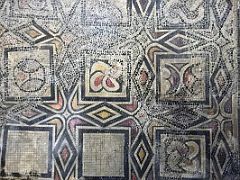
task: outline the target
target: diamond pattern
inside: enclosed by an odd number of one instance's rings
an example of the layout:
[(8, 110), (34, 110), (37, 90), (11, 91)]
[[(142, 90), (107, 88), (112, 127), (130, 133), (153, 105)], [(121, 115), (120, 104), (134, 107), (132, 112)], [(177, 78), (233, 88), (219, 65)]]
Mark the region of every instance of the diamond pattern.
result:
[(221, 70), (219, 71), (218, 72), (215, 79), (214, 78), (218, 91), (221, 92), (224, 87), (225, 86), (227, 82), (227, 77), (226, 79), (225, 72)]
[(168, 41), (170, 45), (170, 43), (173, 45), (177, 48), (182, 49), (187, 46), (195, 42), (196, 41), (190, 38), (186, 38), (188, 37), (182, 35), (178, 35), (172, 38)]
[(22, 122), (26, 124), (31, 125), (40, 121), (46, 118), (47, 114), (41, 111), (36, 107), (32, 106), (34, 105), (22, 104), (21, 107), (16, 106), (16, 108), (15, 108), (18, 112), (17, 118)]
[(220, 60), (216, 67), (210, 80), (212, 84), (214, 93), (216, 94), (216, 98), (218, 102), (221, 102), (223, 98), (228, 92), (228, 91), (232, 84), (232, 82), (230, 74), (225, 64), (222, 60)]
[(49, 39), (52, 38), (53, 38), (53, 36), (40, 26), (33, 20), (34, 21), (32, 21), (28, 23), (18, 27), (13, 30), (13, 32), (27, 42), (32, 45), (36, 44)]
[(142, 178), (142, 177), (150, 163), (153, 156), (153, 152), (147, 139), (144, 133), (140, 133), (140, 134), (137, 140), (133, 146), (131, 153), (132, 160), (136, 166), (136, 169), (140, 178)]
[(70, 151), (69, 143), (65, 140), (64, 139), (63, 144), (64, 144), (60, 149), (58, 153), (62, 167), (65, 169), (66, 169), (67, 165), (71, 159), (71, 158), (73, 154), (71, 150)]
[(56, 76), (57, 76), (60, 81), (63, 88), (67, 91), (71, 91), (74, 86), (77, 82), (79, 78), (80, 74), (78, 70), (77, 65), (70, 59), (74, 58), (70, 55), (68, 53), (64, 58), (64, 62), (61, 64), (57, 70)]
[(102, 103), (92, 107), (79, 114), (83, 117), (87, 119), (89, 119), (98, 124), (104, 127), (116, 122), (119, 120), (123, 119), (128, 116), (127, 115), (125, 112), (120, 110), (114, 106), (108, 103)]
[(138, 96), (141, 100), (145, 99), (148, 94), (150, 90), (155, 77), (154, 73), (150, 64), (146, 58), (144, 56), (138, 63), (134, 72), (134, 76), (133, 81), (137, 90), (138, 90)]
[(70, 171), (70, 170), (74, 164), (74, 162), (77, 156), (77, 152), (71, 139), (68, 134), (67, 130), (65, 130), (62, 135), (59, 141), (55, 147), (53, 151), (54, 157), (59, 167), (63, 179), (67, 179), (69, 175)]
[(216, 158), (218, 161), (221, 169), (225, 169), (224, 168), (227, 163), (227, 160), (229, 157), (228, 153), (224, 144), (223, 141), (221, 141), (216, 153)]
[(177, 30), (170, 33), (166, 36), (159, 40), (159, 43), (163, 45), (167, 48), (177, 53), (180, 53), (188, 51), (192, 49), (196, 49), (198, 47), (207, 43), (204, 39), (199, 36), (195, 35), (197, 34), (192, 34), (188, 32)]
[(31, 28), (26, 31), (24, 32), (32, 38), (32, 39), (36, 39), (37, 37), (41, 36), (41, 33), (36, 30), (32, 28)]
[(183, 129), (187, 129), (208, 120), (207, 118), (193, 111), (193, 109), (185, 107), (186, 108), (178, 108), (171, 110), (164, 114), (158, 115), (154, 115), (154, 117), (161, 119), (166, 122), (171, 124), (179, 128)]
[(137, 157), (141, 165), (143, 164), (144, 160), (148, 157), (148, 153), (146, 148), (143, 142), (141, 142), (140, 146), (139, 146), (136, 155), (135, 153), (135, 157)]
[(41, 113), (39, 113), (39, 112), (33, 109), (27, 109), (29, 108), (25, 109), (21, 112), (21, 115), (28, 119), (31, 119)]
[(226, 38), (224, 36), (221, 32), (219, 35), (219, 36), (216, 37), (215, 41), (218, 46), (223, 47), (230, 43), (230, 41)]
[(102, 110), (94, 114), (96, 117), (100, 118), (104, 121), (114, 116), (115, 114), (112, 113), (106, 110)]
[(217, 168), (217, 175), (221, 178), (226, 168), (226, 166), (229, 160), (231, 155), (231, 151), (223, 134), (220, 132), (217, 138), (217, 140), (215, 146), (213, 147), (212, 156), (213, 162), (214, 164)]

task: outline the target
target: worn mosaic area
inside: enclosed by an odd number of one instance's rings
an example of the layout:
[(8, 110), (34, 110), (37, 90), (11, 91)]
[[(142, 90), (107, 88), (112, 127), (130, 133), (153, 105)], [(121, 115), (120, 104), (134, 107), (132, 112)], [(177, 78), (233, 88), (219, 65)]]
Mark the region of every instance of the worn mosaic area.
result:
[(238, 0), (0, 0), (0, 79), (1, 161), (0, 179), (28, 179), (81, 180), (85, 179), (122, 180), (165, 180), (172, 179), (191, 180), (239, 180), (239, 137), (240, 123), (238, 117), (239, 84), (238, 79)]

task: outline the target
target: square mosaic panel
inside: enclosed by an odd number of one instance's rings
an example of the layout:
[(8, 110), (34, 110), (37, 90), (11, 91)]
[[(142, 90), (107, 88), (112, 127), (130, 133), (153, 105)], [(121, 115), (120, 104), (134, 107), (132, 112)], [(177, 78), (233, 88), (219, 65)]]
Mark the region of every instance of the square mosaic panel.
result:
[(40, 176), (45, 178), (47, 177), (51, 177), (52, 171), (51, 172), (52, 166), (52, 146), (53, 142), (52, 135), (52, 128), (46, 127), (37, 127), (9, 126), (5, 127), (1, 162), (2, 168), (4, 168), (7, 173), (19, 174), (23, 174), (27, 171), (31, 172), (33, 169), (39, 172)]
[(85, 53), (84, 60), (84, 74), (81, 80), (87, 83), (82, 84), (81, 90), (81, 94), (82, 100), (91, 101), (120, 101), (124, 102), (126, 101), (130, 101), (130, 88), (131, 78), (130, 80), (131, 72), (131, 57), (129, 53), (125, 53), (117, 54), (109, 52), (101, 53), (97, 53), (91, 52), (92, 54)]
[(173, 101), (177, 102), (184, 101), (180, 103), (186, 102), (207, 103), (209, 102), (209, 68), (208, 63), (209, 65), (208, 59), (209, 60), (208, 56), (203, 54), (181, 54), (179, 55), (164, 54), (160, 55), (157, 55), (156, 62), (157, 69), (156, 71), (157, 75), (156, 82), (157, 87), (156, 88), (157, 92), (156, 94), (158, 101)]
[[(108, 129), (104, 130), (100, 129), (79, 129), (78, 135), (79, 141), (80, 151), (79, 149), (80, 154), (77, 168), (79, 172), (78, 178), (83, 176), (87, 179), (111, 179), (109, 178), (118, 179), (128, 179), (129, 175), (129, 151), (128, 153), (129, 145), (129, 130), (120, 130)], [(111, 148), (108, 147), (111, 146)]]
[(155, 170), (156, 176), (160, 179), (168, 178), (189, 179), (209, 179), (210, 167), (210, 162), (207, 160), (210, 159), (210, 133), (207, 131), (187, 131), (183, 133), (181, 132), (173, 131), (169, 132), (165, 130), (156, 130), (156, 159)]
[(0, 7), (0, 179), (83, 180), (171, 180), (221, 180), (240, 179), (239, 142), (240, 138), (239, 99), (239, 27), (240, 17), (239, 4), (237, 0), (10, 0), (0, 0)]
[(6, 48), (4, 52), (4, 60), (6, 65), (4, 69), (8, 75), (5, 80), (5, 92), (6, 92), (5, 96), (8, 101), (16, 101), (20, 99), (24, 99), (37, 98), (48, 100), (54, 100), (55, 92), (55, 86), (53, 82), (54, 81), (52, 51), (53, 51), (51, 46), (46, 46), (44, 47), (36, 47), (14, 48)]

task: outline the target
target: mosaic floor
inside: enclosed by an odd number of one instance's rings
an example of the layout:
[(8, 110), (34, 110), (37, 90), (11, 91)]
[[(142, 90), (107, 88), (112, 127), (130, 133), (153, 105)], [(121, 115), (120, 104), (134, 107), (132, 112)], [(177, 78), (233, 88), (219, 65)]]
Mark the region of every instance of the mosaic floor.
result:
[(239, 103), (238, 56), (238, 0), (0, 0), (0, 82), (1, 162), (0, 179), (5, 179), (106, 180), (239, 180), (240, 168), (238, 158), (240, 134)]

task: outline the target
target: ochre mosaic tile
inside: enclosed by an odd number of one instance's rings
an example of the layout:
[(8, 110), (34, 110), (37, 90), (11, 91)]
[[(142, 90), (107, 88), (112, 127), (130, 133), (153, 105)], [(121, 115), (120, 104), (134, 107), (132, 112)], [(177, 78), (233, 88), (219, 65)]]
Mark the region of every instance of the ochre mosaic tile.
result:
[(239, 99), (239, 0), (0, 0), (0, 135), (0, 179), (97, 180), (240, 180), (239, 142), (240, 138)]

